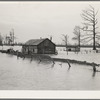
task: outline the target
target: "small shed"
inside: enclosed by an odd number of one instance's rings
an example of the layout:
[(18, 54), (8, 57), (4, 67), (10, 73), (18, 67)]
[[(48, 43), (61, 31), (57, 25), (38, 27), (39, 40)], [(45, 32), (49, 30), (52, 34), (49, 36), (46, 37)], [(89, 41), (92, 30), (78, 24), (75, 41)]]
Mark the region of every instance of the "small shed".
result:
[(56, 45), (50, 40), (47, 38), (43, 39), (32, 39), (27, 41), (22, 47), (22, 52), (26, 54), (33, 54), (31, 53), (40, 54), (55, 54)]

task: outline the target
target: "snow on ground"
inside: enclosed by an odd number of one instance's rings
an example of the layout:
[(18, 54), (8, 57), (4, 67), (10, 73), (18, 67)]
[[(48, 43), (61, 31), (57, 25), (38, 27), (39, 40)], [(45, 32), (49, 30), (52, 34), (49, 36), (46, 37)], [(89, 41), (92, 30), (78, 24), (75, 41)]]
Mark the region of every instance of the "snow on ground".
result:
[[(53, 55), (50, 57), (57, 58), (61, 58), (70, 59), (82, 61), (86, 61), (91, 63), (92, 62), (96, 62), (94, 63), (100, 64), (100, 59), (99, 61), (100, 55), (100, 53), (96, 53), (91, 49), (93, 48), (81, 48), (81, 51), (77, 54), (74, 52), (69, 52), (67, 56), (67, 54), (65, 50), (67, 49), (64, 47), (58, 47), (56, 48), (58, 52), (58, 55)], [(9, 46), (11, 47), (7, 46), (2, 46), (4, 47), (0, 46), (0, 51), (1, 49), (6, 50), (10, 48), (12, 48), (16, 51), (17, 50), (21, 51), (22, 47), (20, 46)]]
[(54, 55), (51, 57), (56, 58), (61, 58), (70, 59), (82, 61), (86, 61), (91, 63), (92, 62), (96, 62), (94, 63), (100, 64), (100, 58), (99, 60), (100, 56), (100, 53), (97, 53), (95, 52), (91, 49), (85, 49), (87, 48), (83, 49), (85, 48), (81, 49), (81, 50), (78, 54), (74, 52), (69, 52), (67, 56), (67, 52), (62, 49), (63, 50), (59, 49), (61, 50), (58, 50), (58, 55)]
[(21, 52), (22, 48), (22, 46), (0, 46), (0, 50), (3, 50), (12, 49), (16, 51), (17, 50)]

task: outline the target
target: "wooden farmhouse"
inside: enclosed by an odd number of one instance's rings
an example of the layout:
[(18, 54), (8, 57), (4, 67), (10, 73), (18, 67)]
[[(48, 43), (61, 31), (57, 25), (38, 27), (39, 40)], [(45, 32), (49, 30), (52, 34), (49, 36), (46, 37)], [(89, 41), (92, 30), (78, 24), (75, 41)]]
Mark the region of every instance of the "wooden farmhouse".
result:
[(40, 54), (55, 54), (56, 45), (50, 40), (47, 38), (43, 39), (32, 39), (27, 41), (22, 47), (22, 52), (26, 54), (33, 54), (31, 53)]

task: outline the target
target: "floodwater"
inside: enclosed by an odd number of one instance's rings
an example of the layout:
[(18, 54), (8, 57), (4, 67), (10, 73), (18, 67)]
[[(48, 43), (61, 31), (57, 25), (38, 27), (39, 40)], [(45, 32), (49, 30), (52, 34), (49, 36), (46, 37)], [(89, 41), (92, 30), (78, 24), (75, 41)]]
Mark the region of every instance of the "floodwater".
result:
[(55, 62), (55, 65), (52, 65), (52, 62), (48, 61), (43, 61), (39, 63), (39, 61), (38, 60), (34, 60), (32, 61), (28, 58), (23, 59), (21, 58), (17, 59), (17, 57), (15, 56), (10, 55), (6, 54), (0, 53), (0, 90), (100, 90), (100, 74), (99, 72), (93, 73), (92, 68), (91, 66), (80, 65), (76, 64), (71, 64), (71, 68), (69, 69), (68, 69), (69, 67), (67, 63)]
[[(22, 59), (24, 58), (17, 58), (16, 56), (2, 53), (0, 53), (0, 90), (100, 90), (100, 72), (93, 73), (92, 67), (90, 66), (75, 64), (71, 64), (71, 68), (69, 70), (69, 67), (67, 63), (55, 62), (54, 66), (51, 61), (43, 61), (39, 63), (39, 61), (34, 59), (31, 61), (32, 60), (28, 58)], [(21, 47), (16, 47), (18, 46), (14, 47), (15, 50), (21, 50)], [(87, 57), (88, 55), (84, 54), (84, 56), (86, 55), (86, 59), (94, 60), (95, 59), (90, 59), (92, 57)], [(75, 54), (70, 54), (66, 57), (72, 57), (72, 55), (76, 58)], [(4, 46), (6, 47), (1, 47), (0, 49), (8, 49), (8, 47)], [(98, 57), (100, 54), (96, 55), (94, 57)], [(82, 56), (81, 60), (83, 57), (83, 55), (79, 54)], [(57, 55), (58, 57), (60, 56), (58, 55)], [(100, 70), (100, 68), (97, 69)], [(64, 55), (63, 58), (65, 55), (64, 53)], [(99, 58), (98, 61), (99, 63)], [(91, 56), (93, 57), (93, 55)]]

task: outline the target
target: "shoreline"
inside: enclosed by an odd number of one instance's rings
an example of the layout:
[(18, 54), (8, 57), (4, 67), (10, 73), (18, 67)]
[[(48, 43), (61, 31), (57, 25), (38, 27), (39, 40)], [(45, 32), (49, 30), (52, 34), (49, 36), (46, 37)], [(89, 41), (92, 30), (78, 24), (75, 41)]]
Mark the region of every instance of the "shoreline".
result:
[[(25, 58), (29, 58), (33, 59), (34, 58), (38, 60), (41, 60), (42, 62), (42, 60), (55, 61), (67, 63), (70, 62), (68, 63), (72, 63), (84, 65), (92, 66), (92, 61), (91, 63), (86, 61), (82, 61), (71, 59), (57, 58), (53, 58), (46, 54), (31, 54), (33, 55), (24, 54), (20, 52), (12, 51), (14, 52), (9, 52), (6, 50), (0, 50), (1, 53), (4, 53), (12, 55), (16, 55), (18, 57)], [(94, 63), (95, 66), (99, 66), (100, 64)]]

